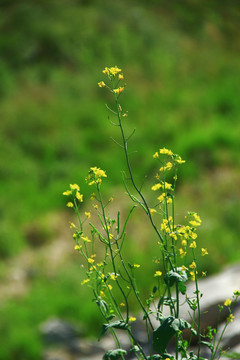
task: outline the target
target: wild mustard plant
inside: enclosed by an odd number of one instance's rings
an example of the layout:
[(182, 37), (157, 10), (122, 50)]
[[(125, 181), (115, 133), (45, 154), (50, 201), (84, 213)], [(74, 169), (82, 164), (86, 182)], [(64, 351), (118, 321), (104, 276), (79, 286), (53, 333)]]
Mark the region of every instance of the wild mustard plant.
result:
[[(223, 332), (217, 337), (218, 330), (210, 328), (206, 333), (201, 334), (200, 301), (201, 296), (198, 285), (198, 279), (207, 274), (199, 272), (198, 260), (200, 256), (208, 256), (208, 251), (199, 244), (197, 230), (202, 222), (200, 216), (195, 212), (189, 212), (186, 216), (186, 224), (176, 223), (175, 208), (175, 199), (178, 168), (186, 163), (179, 155), (168, 149), (162, 148), (153, 154), (158, 168), (151, 190), (156, 194), (154, 204), (150, 204), (135, 180), (128, 153), (128, 142), (131, 136), (125, 136), (124, 123), (127, 117), (127, 112), (122, 109), (119, 100), (126, 87), (122, 70), (115, 66), (102, 70), (107, 79), (98, 83), (99, 87), (110, 91), (113, 97), (113, 107), (107, 107), (115, 119), (112, 123), (119, 128), (121, 139), (121, 147), (124, 154), (128, 172), (123, 178), (125, 189), (133, 204), (131, 209), (125, 220), (121, 219), (120, 210), (114, 219), (110, 217), (108, 209), (113, 199), (105, 201), (102, 196), (101, 188), (107, 175), (105, 171), (97, 167), (91, 167), (86, 179), (87, 184), (95, 189), (90, 198), (94, 201), (93, 207), (97, 213), (101, 229), (91, 222), (91, 211), (81, 212), (83, 197), (77, 184), (70, 184), (70, 188), (63, 193), (68, 199), (67, 206), (75, 210), (78, 220), (78, 224), (71, 223), (70, 228), (74, 231), (73, 236), (75, 247), (85, 262), (86, 270), (86, 277), (81, 284), (90, 287), (93, 293), (93, 299), (97, 304), (105, 322), (101, 330), (100, 337), (110, 330), (116, 344), (116, 349), (109, 350), (104, 356), (103, 360), (114, 359), (125, 359), (127, 352), (121, 345), (118, 335), (119, 330), (125, 331), (129, 339), (130, 348), (129, 352), (135, 354), (136, 359), (203, 359), (201, 352), (202, 346), (207, 346), (211, 353), (211, 360), (219, 358), (221, 354), (220, 343), (224, 332), (229, 323), (233, 321), (232, 308), (232, 300), (228, 299), (219, 308), (220, 313), (225, 305), (229, 312)], [(152, 274), (155, 285), (150, 296), (146, 300), (138, 287), (135, 274), (143, 264), (127, 263), (122, 251), (126, 240), (126, 227), (136, 206), (141, 206), (146, 215), (146, 221), (154, 230), (158, 249), (158, 269)], [(129, 299), (133, 297), (139, 305), (146, 328), (146, 341), (148, 345), (147, 351), (139, 341), (132, 330), (131, 324), (136, 320), (131, 308)], [(183, 298), (188, 307), (190, 322), (180, 316), (180, 309)], [(188, 296), (186, 283), (191, 280), (195, 285), (194, 297)], [(168, 353), (167, 349), (171, 339), (175, 338), (175, 350)], [(198, 342), (196, 354), (190, 350), (194, 339)], [(233, 302), (237, 301), (240, 291), (236, 290), (233, 296)], [(102, 250), (97, 254), (95, 249), (97, 243), (101, 245)], [(90, 238), (86, 235), (88, 226), (91, 230)], [(188, 328), (188, 334), (186, 338), (185, 333)]]

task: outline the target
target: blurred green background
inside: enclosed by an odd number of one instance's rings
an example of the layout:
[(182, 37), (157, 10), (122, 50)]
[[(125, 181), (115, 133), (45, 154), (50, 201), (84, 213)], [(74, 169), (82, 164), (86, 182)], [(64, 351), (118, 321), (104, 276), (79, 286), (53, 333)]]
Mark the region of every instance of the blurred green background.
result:
[[(39, 324), (51, 316), (56, 316), (79, 323), (86, 323), (86, 333), (95, 333), (97, 317), (94, 304), (89, 303), (89, 291), (80, 287), (82, 276), (79, 259), (74, 253), (68, 222), (73, 215), (65, 210), (65, 200), (61, 195), (70, 183), (79, 183), (86, 197), (90, 190), (83, 181), (90, 166), (99, 166), (109, 174), (104, 189), (105, 196), (115, 195), (115, 210), (119, 205), (124, 213), (130, 205), (124, 205), (121, 171), (125, 165), (119, 148), (110, 138), (119, 139), (119, 134), (109, 121), (105, 103), (112, 103), (107, 92), (98, 88), (97, 82), (104, 80), (103, 67), (118, 65), (123, 71), (128, 85), (120, 103), (128, 113), (126, 128), (129, 133), (136, 127), (136, 132), (130, 143), (131, 158), (137, 181), (149, 195), (155, 172), (152, 154), (161, 147), (165, 146), (180, 154), (187, 161), (180, 174), (177, 198), (177, 214), (181, 220), (188, 210), (197, 211), (204, 220), (200, 235), (202, 245), (208, 248), (210, 256), (200, 265), (210, 273), (220, 270), (222, 266), (239, 260), (240, 164), (239, 160), (240, 142), (240, 48), (239, 37), (240, 1), (190, 0), (177, 1), (143, 0), (102, 1), (98, 0), (50, 0), (26, 1), (2, 0), (1, 4), (0, 71), (0, 259), (0, 331), (3, 344), (0, 348), (0, 360), (17, 359), (21, 360), (40, 359), (42, 345), (39, 335)], [(151, 258), (155, 251), (148, 230), (142, 229), (143, 217), (137, 211), (128, 237), (133, 241), (129, 245), (137, 261), (144, 263), (146, 251)], [(146, 265), (145, 276), (141, 276), (142, 284), (148, 291), (153, 265), (151, 261)], [(134, 238), (141, 244), (135, 250)], [(84, 211), (93, 206), (85, 203)]]

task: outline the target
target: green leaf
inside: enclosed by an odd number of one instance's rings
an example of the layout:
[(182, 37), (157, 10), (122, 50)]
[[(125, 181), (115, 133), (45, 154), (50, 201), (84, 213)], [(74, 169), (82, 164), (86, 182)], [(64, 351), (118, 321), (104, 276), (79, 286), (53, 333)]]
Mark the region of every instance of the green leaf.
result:
[(116, 360), (120, 358), (122, 354), (126, 355), (128, 353), (125, 350), (121, 349), (116, 349), (114, 350), (110, 350), (103, 356), (103, 360)]
[(130, 352), (136, 352), (134, 353), (139, 352), (141, 351), (139, 347), (140, 346), (135, 345), (134, 347), (130, 349)]
[(165, 274), (164, 279), (165, 283), (169, 286), (171, 287), (172, 286), (176, 283), (178, 284), (179, 290), (184, 296), (186, 293), (186, 287), (184, 283), (188, 280), (186, 272), (181, 270), (181, 268), (176, 269), (180, 272), (170, 270), (169, 272)]
[(176, 298), (166, 296), (162, 296), (159, 301), (158, 304), (158, 309), (160, 309), (160, 306), (163, 304), (168, 306), (172, 306), (173, 303), (176, 303), (177, 299), (176, 301)]
[(172, 337), (175, 333), (175, 331), (172, 327), (172, 322), (173, 324), (174, 318), (170, 316), (163, 319), (161, 324), (157, 329), (153, 331), (153, 349), (159, 354), (166, 352), (166, 347)]
[(164, 279), (165, 283), (169, 286), (171, 287), (172, 286), (176, 283), (182, 282), (186, 282), (187, 280), (187, 278), (185, 274), (180, 274), (177, 272), (170, 270), (169, 272), (165, 274)]
[(192, 310), (196, 310), (197, 308), (197, 304), (196, 300), (193, 301), (187, 297), (186, 300), (189, 306)]
[(201, 344), (203, 344), (207, 346), (211, 351), (212, 349), (213, 351), (214, 347), (210, 342), (202, 341), (201, 340)]
[(191, 330), (196, 336), (196, 332), (186, 320), (179, 318), (175, 318), (171, 316), (161, 319), (161, 324), (157, 329), (153, 331), (153, 349), (161, 355), (166, 352), (166, 349), (167, 345), (173, 336), (178, 332), (187, 328), (191, 329)]
[(118, 329), (125, 330), (128, 328), (128, 324), (122, 321), (117, 321), (107, 324), (103, 324), (102, 328), (99, 335), (99, 341), (100, 339), (106, 332), (109, 328), (114, 328)]
[(184, 296), (186, 293), (186, 284), (185, 286), (184, 282), (179, 282), (178, 285), (179, 290)]

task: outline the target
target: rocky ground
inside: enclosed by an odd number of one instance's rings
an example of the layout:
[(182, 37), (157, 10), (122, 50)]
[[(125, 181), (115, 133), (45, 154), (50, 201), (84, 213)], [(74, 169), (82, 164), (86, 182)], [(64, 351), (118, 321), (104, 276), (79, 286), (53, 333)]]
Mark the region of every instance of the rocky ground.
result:
[[(105, 336), (100, 342), (90, 341), (83, 338), (79, 334), (79, 329), (58, 319), (49, 319), (41, 325), (40, 331), (44, 340), (46, 345), (46, 349), (43, 356), (44, 360), (100, 360), (106, 351), (115, 347), (113, 340), (109, 336)], [(227, 298), (231, 298), (234, 290), (240, 289), (240, 263), (226, 268), (218, 274), (199, 281), (199, 286), (200, 290), (204, 295), (201, 300), (202, 324), (203, 329), (210, 325), (214, 327), (217, 323), (218, 313), (218, 304), (223, 304)], [(233, 322), (229, 323), (226, 331), (222, 339), (221, 344), (226, 351), (233, 354), (233, 359), (240, 359), (240, 303), (232, 310), (235, 317)], [(137, 320), (132, 326), (137, 338), (141, 341), (143, 347), (147, 346), (145, 339), (144, 327), (141, 320)], [(130, 347), (124, 332), (119, 332), (121, 342), (126, 350)], [(219, 326), (220, 334), (225, 322), (227, 313), (223, 311)], [(188, 320), (187, 309), (183, 306), (181, 316)], [(209, 358), (209, 353), (206, 348), (202, 352), (203, 357)], [(189, 294), (194, 291), (193, 286), (190, 285), (188, 291)], [(229, 359), (226, 354), (222, 359)], [(128, 359), (134, 359), (134, 357), (129, 356)]]
[[(31, 271), (35, 268), (37, 263), (44, 264), (44, 268), (47, 273), (54, 273), (64, 262), (67, 257), (72, 256), (72, 247), (69, 245), (72, 240), (67, 226), (66, 213), (51, 216), (51, 225), (56, 228), (55, 234), (58, 234), (57, 238), (41, 247), (29, 249), (7, 263), (8, 270), (0, 285), (0, 301), (6, 301), (11, 298), (24, 296), (29, 291), (29, 280), (32, 276)], [(39, 332), (42, 337), (45, 348), (42, 358), (44, 360), (100, 360), (107, 350), (115, 348), (114, 342), (111, 337), (107, 335), (100, 342), (87, 340), (81, 332), (81, 329), (58, 318), (50, 318), (40, 325)], [(216, 326), (218, 304), (223, 304), (227, 298), (231, 298), (234, 290), (240, 290), (240, 264), (236, 264), (225, 268), (221, 273), (200, 280), (199, 284), (200, 290), (204, 295), (201, 300), (202, 320), (203, 328), (210, 326)], [(235, 317), (234, 321), (230, 323), (221, 342), (222, 347), (228, 351), (229, 347), (234, 355), (233, 359), (240, 359), (240, 304), (238, 304), (233, 311)], [(145, 348), (146, 345), (144, 328), (140, 319), (132, 324), (133, 329), (137, 337)], [(120, 333), (121, 341), (126, 350), (130, 348), (124, 333)], [(188, 314), (186, 309), (183, 305), (181, 317), (188, 319)], [(227, 314), (223, 312), (220, 327), (220, 332)], [(189, 283), (188, 294), (194, 291)], [(207, 358), (210, 354), (206, 353), (201, 354)]]

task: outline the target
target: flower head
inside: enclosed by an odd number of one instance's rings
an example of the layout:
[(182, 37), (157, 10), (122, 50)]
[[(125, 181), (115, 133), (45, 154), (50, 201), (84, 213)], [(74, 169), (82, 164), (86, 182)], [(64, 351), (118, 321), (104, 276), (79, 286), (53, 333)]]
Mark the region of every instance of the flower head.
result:
[(224, 303), (225, 306), (228, 307), (231, 305), (232, 301), (232, 299), (231, 301), (228, 297)]
[(72, 194), (72, 191), (71, 190), (67, 190), (63, 192), (64, 197), (65, 196), (68, 196)]
[(232, 312), (227, 318), (227, 322), (232, 322), (235, 317), (235, 316), (232, 315)]
[(133, 322), (136, 321), (136, 317), (130, 316), (129, 318), (129, 322)]
[(74, 207), (74, 204), (72, 202), (68, 202), (66, 206), (69, 207)]
[(208, 253), (207, 249), (203, 248), (201, 249), (202, 255), (203, 256), (208, 255)]
[(81, 284), (82, 285), (84, 285), (90, 281), (90, 279), (86, 279), (82, 281)]
[(99, 168), (95, 167), (91, 167), (89, 173), (89, 174), (86, 178), (86, 180), (90, 186), (96, 184), (101, 184), (102, 180), (103, 177), (107, 177), (107, 176), (104, 170), (102, 170)]
[(160, 149), (159, 152), (161, 154), (165, 154), (171, 156), (173, 155), (173, 152), (171, 150), (164, 148)]
[(101, 89), (101, 87), (106, 87), (106, 84), (102, 81), (98, 83), (98, 85)]
[(162, 274), (162, 272), (160, 271), (156, 271), (154, 275), (154, 277), (160, 277)]

